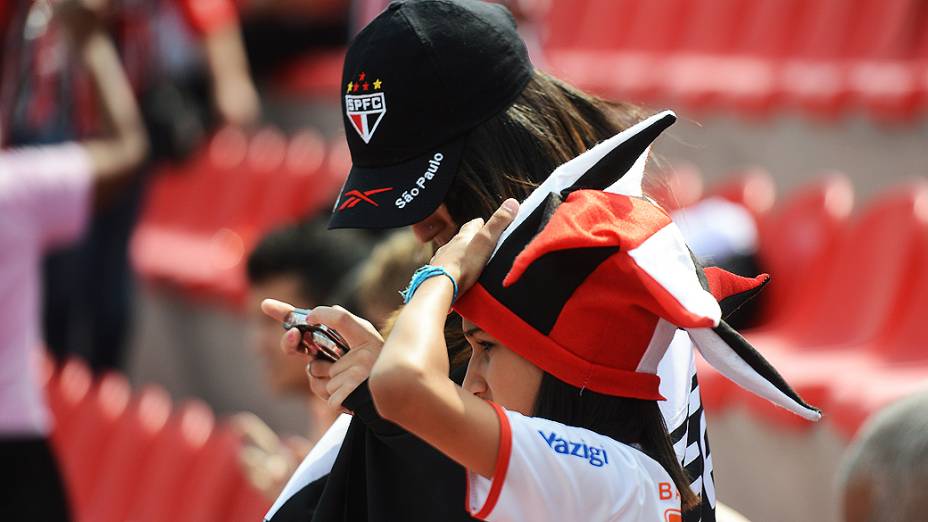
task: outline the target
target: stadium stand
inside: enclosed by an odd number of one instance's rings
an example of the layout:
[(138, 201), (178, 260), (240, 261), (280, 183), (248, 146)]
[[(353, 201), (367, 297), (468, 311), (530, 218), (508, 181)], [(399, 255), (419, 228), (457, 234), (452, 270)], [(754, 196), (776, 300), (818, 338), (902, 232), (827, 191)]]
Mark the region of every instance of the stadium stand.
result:
[(94, 381), (86, 364), (71, 358), (52, 374), (46, 389), (55, 419), (54, 448), (61, 459), (64, 477), (71, 497), (75, 520), (101, 522), (131, 520), (146, 521), (174, 520), (179, 521), (260, 520), (271, 503), (247, 483), (238, 464), (239, 437), (224, 423), (217, 422), (209, 407), (201, 401), (191, 400), (174, 409), (165, 391), (153, 385), (136, 392), (131, 390), (124, 376), (112, 372)]
[(861, 0), (851, 10), (843, 0), (804, 1), (800, 0), (713, 0), (648, 2), (644, 0), (588, 0), (576, 2), (553, 2), (547, 18), (546, 55), (555, 72), (588, 89), (612, 97), (648, 103), (667, 100), (692, 110), (731, 109), (750, 115), (770, 115), (774, 109), (797, 108), (811, 115), (833, 117), (852, 109), (865, 109), (880, 119), (910, 119), (924, 109), (928, 85), (925, 74), (928, 63), (928, 12), (915, 0)]
[[(884, 357), (885, 338), (894, 335), (899, 323), (910, 310), (908, 303), (912, 296), (911, 279), (926, 262), (921, 244), (928, 235), (928, 223), (918, 217), (918, 203), (928, 199), (928, 182), (920, 181), (895, 188), (870, 203), (842, 237), (825, 273), (817, 305), (802, 316), (797, 325), (796, 336), (779, 348), (755, 339), (757, 345), (805, 399), (824, 408), (829, 402), (830, 383), (861, 371)], [(779, 424), (790, 422), (788, 416), (746, 396), (753, 412), (776, 416)]]
[[(165, 166), (153, 184), (140, 222), (134, 233), (130, 249), (133, 265), (143, 279), (173, 286), (194, 297), (218, 300), (234, 306), (241, 305), (246, 285), (243, 265), (247, 253), (262, 235), (273, 227), (315, 213), (334, 201), (345, 171), (346, 155), (341, 138), (335, 137), (329, 145), (317, 130), (304, 129), (288, 137), (273, 128), (262, 129), (249, 136), (239, 129), (227, 128), (215, 133), (207, 147), (181, 166)], [(207, 194), (213, 203), (205, 204)]]

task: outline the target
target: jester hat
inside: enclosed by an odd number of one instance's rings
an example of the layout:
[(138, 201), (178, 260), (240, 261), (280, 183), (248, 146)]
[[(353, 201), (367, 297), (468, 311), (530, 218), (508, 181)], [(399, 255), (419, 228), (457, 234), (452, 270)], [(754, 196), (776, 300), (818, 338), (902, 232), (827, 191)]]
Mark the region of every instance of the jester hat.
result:
[(522, 204), (514, 220), (503, 233), (478, 282), (455, 303), (456, 310), (516, 353), (568, 384), (604, 394), (661, 401), (657, 368), (678, 328), (686, 330), (698, 351), (718, 371), (744, 388), (810, 420), (819, 420), (820, 411), (805, 403), (767, 361), (745, 339), (723, 321), (719, 301), (745, 299), (757, 292), (770, 277), (743, 278), (716, 268), (703, 270), (696, 264), (679, 231), (666, 212), (643, 195), (641, 187), (649, 147), (659, 134), (677, 120), (669, 110), (640, 122), (557, 168)]

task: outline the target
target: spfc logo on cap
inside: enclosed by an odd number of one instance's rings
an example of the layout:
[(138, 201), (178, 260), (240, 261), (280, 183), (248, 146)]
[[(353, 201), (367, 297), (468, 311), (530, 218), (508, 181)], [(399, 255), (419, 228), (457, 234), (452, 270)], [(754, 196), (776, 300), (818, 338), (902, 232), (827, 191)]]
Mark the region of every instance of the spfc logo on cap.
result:
[(353, 126), (365, 143), (369, 142), (386, 112), (386, 102), (384, 93), (380, 91), (382, 87), (382, 81), (378, 78), (371, 82), (367, 80), (365, 72), (360, 72), (357, 80), (348, 81), (345, 99), (346, 113)]

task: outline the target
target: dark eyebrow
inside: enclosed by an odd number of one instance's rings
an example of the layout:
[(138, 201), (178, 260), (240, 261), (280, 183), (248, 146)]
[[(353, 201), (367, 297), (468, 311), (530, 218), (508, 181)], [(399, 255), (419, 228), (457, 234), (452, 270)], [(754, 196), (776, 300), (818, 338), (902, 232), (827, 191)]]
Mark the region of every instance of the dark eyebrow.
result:
[(467, 337), (471, 337), (478, 333), (483, 332), (483, 330), (479, 327), (476, 326), (472, 328), (465, 331), (464, 332), (464, 336)]

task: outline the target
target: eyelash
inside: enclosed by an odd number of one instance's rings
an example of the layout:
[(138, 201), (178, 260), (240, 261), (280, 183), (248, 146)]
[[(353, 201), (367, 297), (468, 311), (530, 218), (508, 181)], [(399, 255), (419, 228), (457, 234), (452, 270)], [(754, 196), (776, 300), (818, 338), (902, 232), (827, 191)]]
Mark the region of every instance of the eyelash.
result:
[(478, 344), (484, 352), (489, 352), (495, 345), (496, 344), (486, 341), (480, 341), (482, 342), (478, 342)]

